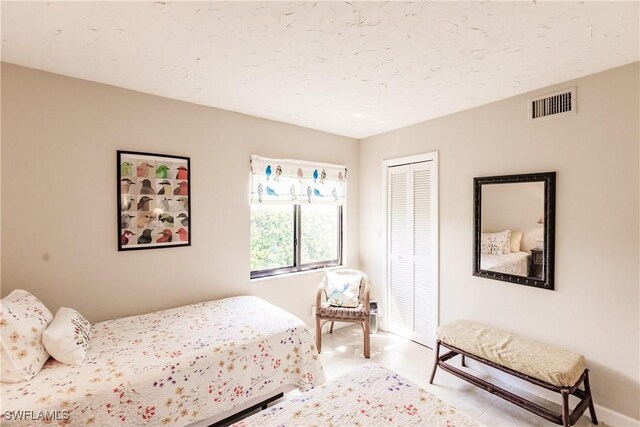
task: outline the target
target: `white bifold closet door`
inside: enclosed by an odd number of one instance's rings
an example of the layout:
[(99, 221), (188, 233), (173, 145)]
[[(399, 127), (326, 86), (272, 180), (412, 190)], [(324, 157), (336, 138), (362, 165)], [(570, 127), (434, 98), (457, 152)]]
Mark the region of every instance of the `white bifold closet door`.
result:
[(437, 249), (436, 232), (437, 205), (433, 161), (388, 167), (388, 245), (388, 273), (389, 331), (431, 347), (435, 341), (435, 317), (437, 285), (436, 253)]

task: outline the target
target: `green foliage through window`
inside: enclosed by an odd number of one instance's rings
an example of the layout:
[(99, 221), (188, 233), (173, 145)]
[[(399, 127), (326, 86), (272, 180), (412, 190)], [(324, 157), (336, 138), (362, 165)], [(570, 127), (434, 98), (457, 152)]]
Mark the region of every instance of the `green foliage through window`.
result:
[(290, 266), (294, 266), (294, 207), (289, 205), (255, 205), (251, 204), (251, 271), (263, 270)]
[(329, 205), (303, 205), (301, 208), (301, 244), (301, 262), (304, 264), (338, 259), (338, 236), (339, 218), (337, 214), (337, 207)]
[[(252, 204), (251, 209), (251, 223), (250, 227), (251, 247), (251, 259), (250, 263), (252, 278), (331, 265), (338, 265), (341, 261), (341, 207), (332, 205), (264, 205)], [(296, 242), (296, 235), (300, 236), (300, 242)], [(299, 250), (295, 249), (299, 244)]]

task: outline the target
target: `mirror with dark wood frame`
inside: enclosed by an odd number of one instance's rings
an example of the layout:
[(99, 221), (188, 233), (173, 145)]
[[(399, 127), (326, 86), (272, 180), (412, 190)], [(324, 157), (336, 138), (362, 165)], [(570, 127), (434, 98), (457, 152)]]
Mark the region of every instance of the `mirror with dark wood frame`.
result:
[(481, 277), (553, 290), (554, 286), (555, 224), (555, 172), (481, 177), (474, 178), (474, 230), (473, 275)]

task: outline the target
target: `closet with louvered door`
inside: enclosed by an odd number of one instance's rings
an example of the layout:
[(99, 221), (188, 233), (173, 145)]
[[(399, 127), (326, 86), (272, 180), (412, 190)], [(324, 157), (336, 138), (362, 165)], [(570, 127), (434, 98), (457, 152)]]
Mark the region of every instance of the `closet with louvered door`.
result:
[(434, 161), (426, 161), (389, 167), (387, 184), (388, 202), (387, 280), (389, 315), (388, 325), (389, 331), (430, 347), (434, 345), (437, 284), (436, 252), (437, 248), (437, 192), (433, 190), (436, 183)]

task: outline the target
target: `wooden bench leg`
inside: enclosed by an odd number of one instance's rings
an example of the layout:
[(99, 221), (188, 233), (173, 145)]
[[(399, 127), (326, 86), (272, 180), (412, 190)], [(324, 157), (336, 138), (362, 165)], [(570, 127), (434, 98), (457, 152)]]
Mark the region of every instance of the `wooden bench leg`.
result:
[(466, 362), (465, 355), (461, 355), (461, 365), (462, 367), (466, 367)]
[(432, 384), (435, 376), (438, 365), (439, 359), (440, 345), (440, 341), (437, 341), (436, 344), (435, 355), (435, 359), (433, 368), (429, 383)]
[(332, 320), (330, 327), (330, 334), (332, 334), (334, 326), (334, 322)]
[(569, 427), (570, 425), (570, 419), (569, 398), (569, 394), (567, 389), (563, 389), (561, 392), (562, 396), (562, 417), (563, 427)]
[(589, 380), (589, 374), (588, 369), (585, 375), (584, 383), (585, 391), (588, 397), (589, 401), (589, 410), (592, 424), (596, 425), (599, 423), (598, 422), (595, 410), (593, 399), (591, 392)]
[(318, 317), (316, 317), (316, 332), (315, 330), (316, 336), (316, 345), (318, 353), (322, 352), (321, 351), (321, 319)]
[(370, 326), (368, 318), (367, 320), (363, 321), (363, 325), (364, 345), (364, 357), (366, 358), (370, 358)]

